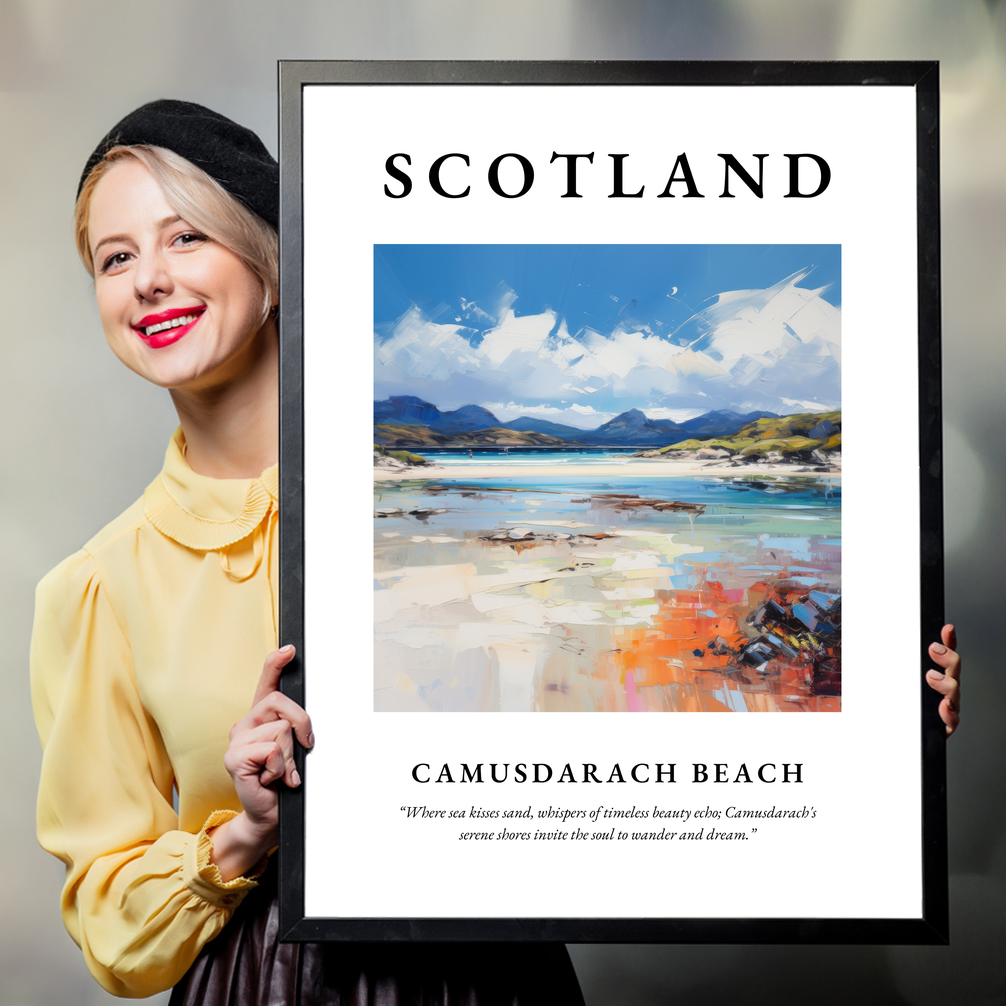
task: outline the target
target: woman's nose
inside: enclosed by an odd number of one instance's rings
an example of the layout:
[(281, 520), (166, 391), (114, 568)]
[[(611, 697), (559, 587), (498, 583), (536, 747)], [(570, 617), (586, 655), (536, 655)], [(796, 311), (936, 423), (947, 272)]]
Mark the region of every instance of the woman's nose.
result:
[(170, 275), (169, 265), (164, 255), (158, 249), (139, 256), (134, 272), (134, 287), (137, 299), (143, 301), (155, 301), (173, 292), (173, 282)]

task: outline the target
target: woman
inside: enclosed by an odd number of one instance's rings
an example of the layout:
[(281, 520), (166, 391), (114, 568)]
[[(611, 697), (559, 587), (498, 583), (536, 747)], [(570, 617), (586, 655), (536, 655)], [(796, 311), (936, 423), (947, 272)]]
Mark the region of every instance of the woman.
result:
[[(305, 711), (277, 691), (278, 677), (294, 651), (276, 647), (277, 519), (277, 168), (257, 136), (223, 117), (187, 102), (160, 101), (132, 112), (107, 135), (86, 165), (78, 195), (76, 233), (80, 256), (93, 277), (105, 337), (122, 363), (170, 393), (181, 422), (168, 447), (164, 468), (139, 501), (47, 576), (39, 586), (32, 649), (33, 702), (44, 753), (38, 810), (39, 841), (66, 864), (62, 915), (97, 981), (118, 996), (147, 996), (176, 985), (172, 1003), (338, 1003), (379, 999), (383, 1003), (583, 1003), (570, 962), (562, 946), (278, 945), (270, 852), (277, 840), (277, 785), (298, 786), (292, 739), (312, 747), (311, 722)], [(959, 663), (950, 626), (929, 652), (947, 674), (929, 673), (949, 735), (956, 726)]]
[(304, 710), (277, 691), (278, 676), (294, 654), (291, 646), (276, 650), (278, 388), (277, 271), (278, 172), (276, 164), (254, 133), (198, 105), (160, 100), (131, 113), (106, 136), (84, 168), (76, 210), (77, 249), (92, 276), (106, 340), (126, 367), (170, 392), (181, 423), (168, 447), (164, 468), (140, 500), (48, 575), (38, 589), (32, 652), (33, 703), (44, 752), (38, 809), (39, 842), (66, 864), (63, 918), (98, 983), (117, 996), (148, 996), (175, 985), (172, 1003), (335, 1003), (365, 1001), (583, 1004), (569, 958), (562, 946), (279, 945), (270, 852), (277, 843), (277, 785), (299, 786), (292, 740), (312, 747), (311, 721)]

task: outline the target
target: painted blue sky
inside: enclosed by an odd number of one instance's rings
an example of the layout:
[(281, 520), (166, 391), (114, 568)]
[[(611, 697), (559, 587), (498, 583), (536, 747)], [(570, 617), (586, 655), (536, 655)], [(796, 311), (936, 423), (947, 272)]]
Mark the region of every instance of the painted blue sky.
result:
[(628, 408), (640, 408), (653, 418), (685, 419), (718, 408), (786, 412), (840, 408), (840, 245), (377, 245), (374, 254), (375, 399), (412, 393), (446, 410), (470, 403), (485, 406), (504, 421), (529, 414), (590, 429)]

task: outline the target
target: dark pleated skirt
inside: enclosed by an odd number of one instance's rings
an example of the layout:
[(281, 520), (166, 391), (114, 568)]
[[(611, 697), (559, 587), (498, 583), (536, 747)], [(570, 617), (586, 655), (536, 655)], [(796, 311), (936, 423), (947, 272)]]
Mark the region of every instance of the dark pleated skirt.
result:
[(170, 1006), (583, 1006), (583, 998), (568, 954), (563, 944), (481, 943), (278, 943), (278, 913), (273, 869), (269, 870), (260, 887), (250, 893), (221, 934), (203, 948), (189, 972), (171, 993)]

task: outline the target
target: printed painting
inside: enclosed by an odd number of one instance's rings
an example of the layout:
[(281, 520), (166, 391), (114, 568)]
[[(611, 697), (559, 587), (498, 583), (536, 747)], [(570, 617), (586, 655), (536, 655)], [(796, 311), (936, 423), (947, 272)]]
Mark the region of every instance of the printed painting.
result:
[(429, 712), (836, 712), (841, 710), (841, 248), (836, 245), (417, 245), (374, 246), (374, 710)]

